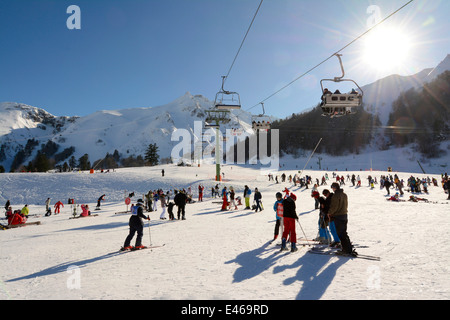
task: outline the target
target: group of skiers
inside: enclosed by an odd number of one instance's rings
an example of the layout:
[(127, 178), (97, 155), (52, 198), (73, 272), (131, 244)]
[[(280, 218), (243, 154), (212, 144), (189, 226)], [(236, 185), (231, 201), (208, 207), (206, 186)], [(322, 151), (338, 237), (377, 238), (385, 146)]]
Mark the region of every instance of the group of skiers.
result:
[[(334, 193), (326, 189), (322, 191), (323, 197), (318, 196), (319, 210), (319, 236), (316, 240), (323, 243), (327, 242), (330, 246), (342, 248), (337, 254), (354, 255), (358, 255), (353, 248), (349, 237), (347, 233), (348, 211), (348, 200), (347, 196), (340, 187), (339, 183), (335, 182), (330, 186)], [(274, 240), (278, 238), (280, 228), (283, 228), (281, 247), (281, 251), (287, 251), (287, 242), (291, 243), (291, 252), (297, 251), (296, 221), (300, 225), (296, 211), (296, 195), (285, 188), (285, 193), (284, 198), (281, 192), (276, 193), (276, 200), (273, 207), (276, 214), (276, 223), (274, 233)], [(330, 232), (326, 229), (328, 225)]]
[[(5, 211), (5, 215), (8, 220), (8, 225), (17, 225), (26, 223), (29, 216), (29, 208), (27, 203), (21, 209), (17, 209), (13, 211), (10, 200), (8, 199), (4, 206)], [(61, 201), (57, 201), (54, 206), (54, 214), (59, 214), (61, 209), (65, 205)], [(45, 216), (51, 216), (50, 198), (47, 198), (45, 202), (46, 207), (46, 211)]]
[[(185, 189), (174, 190), (174, 197), (173, 201), (174, 202), (170, 201), (172, 194), (172, 189), (165, 192), (161, 189), (154, 190), (150, 190), (145, 196), (145, 201), (146, 202), (142, 201), (144, 209), (148, 212), (158, 211), (158, 201), (159, 201), (162, 212), (160, 216), (160, 220), (166, 220), (166, 207), (169, 216), (169, 220), (175, 220), (173, 209), (175, 205), (178, 207), (178, 219), (185, 220), (185, 207), (186, 203), (190, 203), (194, 202), (192, 199), (192, 193), (190, 193), (190, 187), (187, 192)], [(199, 199), (203, 196), (199, 195)]]

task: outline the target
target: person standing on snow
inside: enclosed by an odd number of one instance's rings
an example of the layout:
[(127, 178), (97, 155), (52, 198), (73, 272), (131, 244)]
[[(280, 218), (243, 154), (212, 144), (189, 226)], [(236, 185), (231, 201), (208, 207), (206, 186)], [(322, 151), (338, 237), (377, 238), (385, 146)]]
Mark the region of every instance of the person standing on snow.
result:
[(6, 212), (7, 211), (8, 211), (11, 204), (9, 199), (8, 201), (7, 199), (7, 201), (4, 207)]
[(250, 198), (251, 192), (250, 188), (246, 185), (245, 186), (244, 193), (245, 205), (245, 209), (251, 209), (250, 206)]
[(160, 219), (164, 220), (166, 219), (165, 215), (166, 211), (166, 202), (164, 193), (162, 192), (160, 196), (160, 197), (162, 212), (160, 216)]
[(296, 211), (296, 206), (295, 204), (296, 198), (295, 194), (291, 193), (286, 199), (284, 199), (282, 203), (283, 207), (283, 218), (284, 230), (282, 236), (282, 242), (281, 251), (286, 251), (288, 250), (286, 246), (288, 236), (291, 243), (291, 252), (297, 251), (296, 243), (297, 239), (296, 237), (295, 222), (298, 218)]
[(281, 192), (277, 192), (276, 195), (276, 199), (277, 199), (274, 204), (274, 210), (276, 213), (276, 223), (274, 231), (274, 236), (273, 240), (276, 240), (279, 234), (280, 225), (283, 232), (283, 197)]
[(262, 211), (261, 204), (262, 195), (261, 194), (258, 190), (258, 188), (255, 188), (254, 200), (256, 203), (256, 208), (255, 212), (258, 212), (258, 207), (260, 211)]
[(55, 202), (54, 209), (55, 207), (54, 212), (55, 214), (59, 214), (60, 212), (60, 208), (61, 206), (64, 207), (63, 203), (60, 201), (59, 200), (56, 204)]
[(203, 186), (200, 184), (198, 188), (198, 192), (199, 196), (198, 197), (198, 201), (201, 202), (203, 201), (203, 194), (204, 186)]
[(231, 210), (232, 206), (234, 206), (234, 210), (237, 210), (238, 209), (235, 201), (235, 192), (232, 186), (230, 187), (230, 191), (229, 193), (230, 195), (229, 208), (227, 209)]
[(103, 201), (105, 197), (105, 194), (104, 194), (98, 198), (96, 210), (100, 210), (101, 201)]
[(347, 196), (340, 187), (338, 183), (333, 183), (331, 186), (334, 192), (334, 194), (331, 199), (330, 206), (328, 213), (330, 220), (334, 222), (336, 228), (337, 234), (341, 242), (342, 251), (339, 253), (356, 256), (357, 254), (353, 249), (350, 239), (347, 233), (348, 214), (348, 198)]
[(222, 199), (223, 201), (221, 211), (227, 211), (228, 203), (228, 193), (226, 185), (222, 190)]
[(46, 212), (45, 216), (49, 216), (51, 215), (50, 202), (50, 198), (47, 198), (46, 203), (45, 201), (46, 207)]
[(142, 245), (143, 230), (144, 224), (142, 219), (150, 220), (149, 216), (145, 216), (143, 213), (143, 200), (138, 198), (137, 204), (133, 207), (130, 219), (129, 220), (129, 225), (130, 229), (127, 237), (121, 250), (129, 250), (134, 248), (130, 244), (136, 232), (137, 232), (137, 235), (134, 249), (142, 249), (147, 247)]
[(184, 190), (183, 190), (175, 194), (174, 200), (175, 204), (178, 208), (177, 215), (179, 221), (180, 219), (180, 213), (182, 217), (182, 220), (185, 220), (185, 209), (187, 198), (187, 197)]

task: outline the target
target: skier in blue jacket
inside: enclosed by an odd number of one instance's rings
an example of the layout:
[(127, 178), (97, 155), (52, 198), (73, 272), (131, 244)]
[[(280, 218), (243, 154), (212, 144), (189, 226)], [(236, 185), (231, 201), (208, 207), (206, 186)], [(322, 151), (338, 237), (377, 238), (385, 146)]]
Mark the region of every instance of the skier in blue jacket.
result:
[(283, 197), (281, 193), (277, 191), (276, 196), (276, 201), (273, 208), (276, 213), (276, 223), (274, 231), (274, 239), (272, 240), (276, 240), (279, 234), (280, 225), (282, 229), (283, 227)]

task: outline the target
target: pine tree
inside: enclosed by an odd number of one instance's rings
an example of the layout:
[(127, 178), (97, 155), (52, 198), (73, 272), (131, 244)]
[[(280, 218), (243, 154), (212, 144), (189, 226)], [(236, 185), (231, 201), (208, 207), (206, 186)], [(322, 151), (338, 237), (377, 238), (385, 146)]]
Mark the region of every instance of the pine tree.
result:
[(89, 170), (91, 168), (91, 164), (90, 163), (88, 154), (84, 154), (83, 156), (79, 158), (78, 163), (79, 161), (79, 166), (80, 170)]
[(159, 162), (158, 148), (155, 142), (154, 144), (150, 144), (147, 149), (145, 154), (145, 158), (144, 158), (146, 162), (147, 163), (151, 166), (157, 165)]

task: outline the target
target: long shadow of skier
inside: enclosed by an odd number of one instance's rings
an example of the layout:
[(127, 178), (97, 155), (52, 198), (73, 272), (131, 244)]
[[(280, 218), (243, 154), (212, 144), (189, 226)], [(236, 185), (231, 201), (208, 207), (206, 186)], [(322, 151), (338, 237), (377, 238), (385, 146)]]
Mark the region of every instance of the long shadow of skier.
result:
[(271, 267), (283, 254), (278, 254), (278, 250), (275, 251), (273, 248), (267, 248), (272, 242), (267, 242), (262, 246), (253, 250), (241, 253), (235, 259), (224, 262), (227, 264), (236, 263), (240, 265), (235, 271), (233, 278), (233, 283), (241, 282), (245, 280), (250, 279), (257, 276)]
[(347, 259), (339, 259), (330, 263), (332, 257), (323, 255), (324, 256), (307, 253), (301, 257), (294, 263), (290, 265), (278, 266), (274, 268), (274, 273), (279, 273), (289, 269), (297, 269), (297, 274), (284, 280), (283, 284), (287, 286), (293, 284), (297, 281), (302, 282), (300, 291), (295, 298), (299, 300), (317, 300), (321, 298), (333, 280), (339, 267), (346, 263)]
[(29, 279), (33, 279), (39, 277), (66, 272), (70, 266), (76, 266), (80, 268), (84, 267), (95, 262), (106, 259), (111, 258), (117, 255), (123, 254), (123, 252), (114, 252), (110, 253), (100, 256), (83, 260), (77, 261), (71, 261), (59, 264), (28, 275), (23, 276), (3, 281), (6, 282), (14, 282)]

